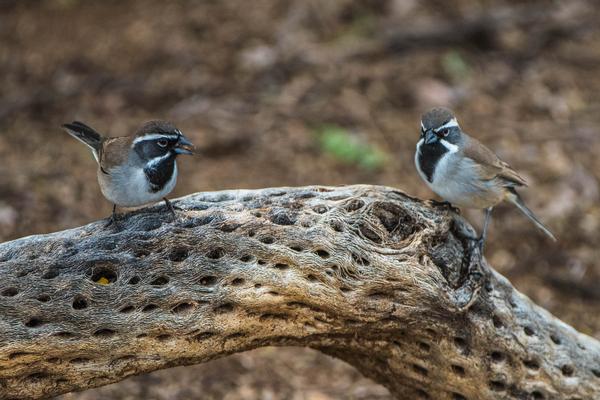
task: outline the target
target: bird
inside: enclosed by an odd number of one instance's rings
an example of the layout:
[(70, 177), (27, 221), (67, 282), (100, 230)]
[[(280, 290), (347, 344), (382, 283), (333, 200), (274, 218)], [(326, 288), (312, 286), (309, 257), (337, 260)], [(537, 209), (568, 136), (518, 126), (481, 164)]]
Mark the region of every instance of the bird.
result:
[(492, 151), (476, 139), (463, 132), (453, 112), (447, 108), (437, 107), (423, 113), (421, 120), (420, 138), (416, 146), (415, 163), (418, 173), (431, 190), (448, 202), (455, 206), (485, 210), (485, 218), (481, 235), (476, 241), (482, 253), (493, 208), (504, 200), (513, 204), (543, 232), (555, 242), (555, 236), (535, 215), (527, 206), (516, 189), (526, 187), (528, 183), (510, 165), (503, 161)]
[(176, 159), (181, 154), (192, 155), (194, 146), (170, 121), (154, 120), (142, 124), (134, 133), (127, 136), (109, 137), (103, 135), (84, 123), (76, 121), (62, 125), (66, 132), (89, 147), (97, 163), (97, 177), (102, 194), (113, 204), (112, 214), (107, 225), (117, 222), (116, 207), (133, 208), (164, 200), (166, 206), (175, 218), (175, 209), (166, 196), (175, 188), (178, 174)]

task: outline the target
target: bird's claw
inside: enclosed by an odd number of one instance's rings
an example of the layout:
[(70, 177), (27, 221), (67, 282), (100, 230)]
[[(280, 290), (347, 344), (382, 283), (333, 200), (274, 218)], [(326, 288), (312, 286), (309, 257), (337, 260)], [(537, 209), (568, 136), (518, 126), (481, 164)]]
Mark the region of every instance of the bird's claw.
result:
[(476, 244), (479, 249), (480, 254), (482, 254), (483, 255), (485, 243), (485, 238), (481, 237), (480, 237), (476, 239)]
[(180, 211), (184, 211), (186, 210), (176, 205), (174, 205), (166, 198), (164, 198), (165, 205), (172, 216), (172, 220), (176, 222), (177, 218), (176, 210)]
[(114, 226), (118, 231), (120, 228), (120, 226), (117, 219), (116, 215), (112, 215), (109, 218), (108, 222), (104, 225), (104, 229), (108, 229), (109, 227)]

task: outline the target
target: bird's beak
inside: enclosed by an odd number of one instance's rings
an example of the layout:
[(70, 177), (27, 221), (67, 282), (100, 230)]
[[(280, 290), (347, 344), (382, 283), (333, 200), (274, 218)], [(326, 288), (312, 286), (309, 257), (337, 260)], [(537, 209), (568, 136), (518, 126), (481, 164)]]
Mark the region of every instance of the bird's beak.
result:
[(440, 138), (434, 132), (433, 130), (427, 130), (425, 134), (425, 144), (430, 144), (435, 142)]
[(194, 154), (194, 146), (183, 134), (179, 136), (179, 138), (177, 144), (174, 149), (175, 153), (180, 154), (185, 154), (190, 155)]

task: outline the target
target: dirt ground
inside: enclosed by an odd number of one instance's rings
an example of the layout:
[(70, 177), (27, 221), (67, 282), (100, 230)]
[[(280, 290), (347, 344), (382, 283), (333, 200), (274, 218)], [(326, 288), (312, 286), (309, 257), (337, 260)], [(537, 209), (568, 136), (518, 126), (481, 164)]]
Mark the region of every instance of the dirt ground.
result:
[[(486, 251), (490, 263), (533, 300), (583, 332), (600, 339), (600, 100), (600, 35), (598, 6), (593, 1), (389, 0), (303, 0), (157, 1), (1, 0), (0, 11), (0, 241), (77, 226), (109, 215), (112, 206), (102, 197), (95, 180), (95, 164), (89, 151), (61, 130), (60, 124), (77, 119), (113, 136), (126, 134), (146, 120), (160, 118), (172, 120), (200, 149), (199, 156), (179, 159), (180, 179), (173, 197), (198, 191), (276, 186), (367, 183), (390, 185), (422, 198), (433, 197), (413, 169), (414, 146), (419, 137), (419, 115), (433, 104), (455, 108), (464, 129), (488, 145), (526, 177), (531, 186), (522, 192), (528, 203), (553, 230), (560, 241), (551, 243), (511, 206), (496, 208)], [(197, 366), (160, 371), (87, 392), (65, 395), (63, 399), (263, 399), (268, 400), (389, 399), (386, 389), (360, 376), (352, 367), (308, 349), (266, 348)], [(481, 226), (481, 211), (464, 211), (475, 226)]]

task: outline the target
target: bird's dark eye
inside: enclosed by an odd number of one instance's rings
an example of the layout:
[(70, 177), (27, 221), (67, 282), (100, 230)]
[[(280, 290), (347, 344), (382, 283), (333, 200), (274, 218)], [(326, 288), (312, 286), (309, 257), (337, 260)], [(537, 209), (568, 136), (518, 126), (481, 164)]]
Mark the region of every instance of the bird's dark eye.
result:
[(447, 136), (449, 133), (449, 129), (446, 128), (442, 130), (442, 134), (443, 136)]
[(163, 148), (167, 146), (168, 142), (167, 140), (163, 139), (157, 141), (158, 146), (163, 147)]

